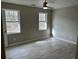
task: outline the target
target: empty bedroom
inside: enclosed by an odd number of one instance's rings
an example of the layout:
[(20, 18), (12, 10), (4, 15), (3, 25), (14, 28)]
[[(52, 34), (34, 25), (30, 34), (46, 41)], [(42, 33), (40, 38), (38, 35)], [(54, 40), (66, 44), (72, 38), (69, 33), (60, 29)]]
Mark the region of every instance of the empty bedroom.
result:
[(5, 56), (6, 59), (77, 59), (77, 52), (78, 30), (78, 0), (2, 0), (1, 2), (1, 6), (2, 26), (4, 40)]

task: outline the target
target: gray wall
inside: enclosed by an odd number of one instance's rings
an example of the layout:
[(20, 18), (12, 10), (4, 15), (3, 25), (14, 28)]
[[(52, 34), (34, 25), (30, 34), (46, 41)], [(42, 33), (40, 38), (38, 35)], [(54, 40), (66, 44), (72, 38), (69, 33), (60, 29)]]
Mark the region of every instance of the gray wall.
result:
[[(7, 3), (2, 2), (2, 8), (13, 9), (20, 10), (20, 14), (21, 28), (21, 33), (17, 34), (8, 35), (8, 41), (9, 45), (14, 43), (26, 41), (27, 42), (35, 40), (40, 40), (41, 39), (50, 37), (50, 20), (52, 20), (51, 13), (52, 15), (51, 10), (45, 10), (38, 8), (31, 7), (27, 6), (19, 5)], [(48, 28), (47, 30), (39, 31), (38, 27), (39, 25), (38, 26), (39, 22), (39, 12), (44, 12), (48, 13), (48, 26), (47, 24)]]
[(52, 17), (53, 22), (53, 26), (52, 31), (54, 37), (59, 38), (64, 38), (66, 40), (73, 41), (71, 42), (76, 42), (77, 41), (77, 37), (78, 33), (77, 35), (78, 31), (78, 27), (77, 29), (78, 25), (78, 11), (77, 6), (71, 6), (73, 7), (68, 7), (55, 10), (54, 9), (53, 15), (53, 19)]

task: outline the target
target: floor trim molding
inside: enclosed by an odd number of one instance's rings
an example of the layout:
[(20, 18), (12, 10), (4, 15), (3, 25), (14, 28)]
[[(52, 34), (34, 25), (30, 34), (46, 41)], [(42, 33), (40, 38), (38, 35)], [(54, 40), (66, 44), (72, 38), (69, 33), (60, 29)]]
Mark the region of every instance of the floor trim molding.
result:
[(57, 37), (59, 38), (55, 37), (53, 38), (57, 39), (62, 40), (69, 43), (76, 44), (78, 43), (68, 40), (65, 39), (67, 38), (63, 38)]

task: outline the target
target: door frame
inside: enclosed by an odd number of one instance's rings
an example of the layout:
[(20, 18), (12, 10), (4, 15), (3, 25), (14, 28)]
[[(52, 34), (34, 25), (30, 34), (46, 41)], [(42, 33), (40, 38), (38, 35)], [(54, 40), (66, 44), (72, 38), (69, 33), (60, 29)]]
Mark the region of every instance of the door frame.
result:
[(5, 50), (4, 40), (3, 29), (2, 19), (2, 15), (1, 17), (1, 59), (6, 59)]

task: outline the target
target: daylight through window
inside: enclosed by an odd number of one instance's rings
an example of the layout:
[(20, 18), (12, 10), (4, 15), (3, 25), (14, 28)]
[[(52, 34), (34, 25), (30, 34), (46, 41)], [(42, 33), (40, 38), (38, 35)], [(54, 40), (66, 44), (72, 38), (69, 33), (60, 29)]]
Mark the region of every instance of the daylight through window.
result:
[(47, 13), (39, 13), (39, 30), (47, 30)]
[(19, 16), (20, 12), (16, 10), (11, 10), (5, 9), (5, 14), (6, 24), (7, 34), (9, 34), (20, 33), (20, 14)]

